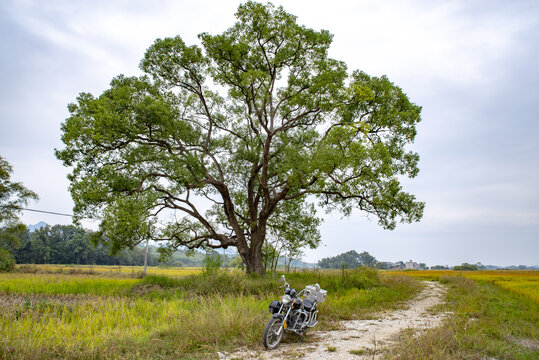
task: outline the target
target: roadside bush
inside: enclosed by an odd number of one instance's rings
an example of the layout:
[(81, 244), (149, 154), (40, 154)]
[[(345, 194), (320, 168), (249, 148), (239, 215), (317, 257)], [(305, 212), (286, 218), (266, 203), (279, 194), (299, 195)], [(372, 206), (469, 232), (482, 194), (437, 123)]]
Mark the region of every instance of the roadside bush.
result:
[(169, 277), (161, 275), (150, 275), (143, 278), (142, 283), (143, 284), (147, 284), (158, 285), (163, 288), (167, 288), (178, 287), (180, 282), (176, 279)]
[[(269, 295), (278, 296), (282, 294), (282, 283), (279, 277), (268, 274), (264, 276), (247, 276), (243, 273), (235, 272), (205, 271), (201, 274), (197, 274), (179, 278), (172, 278), (164, 276), (148, 276), (143, 280), (143, 284), (154, 284), (166, 289), (175, 288), (184, 293), (194, 295), (254, 295)], [(317, 283), (331, 294), (341, 293), (354, 289), (358, 290), (375, 288), (383, 285), (378, 275), (377, 270), (369, 268), (358, 268), (342, 272), (336, 271), (294, 273), (286, 274), (286, 278), (291, 287), (301, 291), (307, 285)]]
[(366, 267), (358, 267), (354, 269), (331, 270), (312, 272), (286, 274), (286, 277), (291, 286), (299, 290), (307, 285), (317, 283), (324, 289), (331, 293), (334, 293), (350, 289), (367, 289), (379, 286), (381, 285), (378, 270)]
[(11, 253), (9, 251), (0, 248), (0, 272), (5, 272), (13, 270), (15, 266), (15, 260)]
[(215, 252), (208, 252), (205, 256), (203, 262), (204, 267), (202, 271), (206, 274), (213, 274), (219, 272), (220, 269), (222, 265), (222, 260), (219, 254)]
[(241, 273), (230, 273), (226, 272), (218, 273), (205, 273), (201, 275), (192, 275), (179, 279), (179, 285), (182, 290), (193, 293), (197, 295), (235, 295), (247, 295), (278, 294), (280, 283), (274, 279), (267, 277), (251, 277)]

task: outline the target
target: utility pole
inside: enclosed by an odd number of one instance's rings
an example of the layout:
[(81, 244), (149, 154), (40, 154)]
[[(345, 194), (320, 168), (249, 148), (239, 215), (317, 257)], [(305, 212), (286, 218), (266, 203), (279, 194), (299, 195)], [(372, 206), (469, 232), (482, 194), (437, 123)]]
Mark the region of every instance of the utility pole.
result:
[(149, 246), (149, 239), (147, 239), (145, 250), (144, 263), (144, 278), (146, 275), (147, 265), (147, 261)]

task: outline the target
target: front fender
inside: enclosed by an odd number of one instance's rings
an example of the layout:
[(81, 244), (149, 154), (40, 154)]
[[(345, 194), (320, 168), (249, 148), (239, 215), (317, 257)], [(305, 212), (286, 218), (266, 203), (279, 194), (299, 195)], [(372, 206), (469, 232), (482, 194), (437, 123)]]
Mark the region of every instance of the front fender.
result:
[(280, 313), (275, 313), (274, 315), (273, 313), (273, 318), (279, 318), (284, 319), (284, 315)]

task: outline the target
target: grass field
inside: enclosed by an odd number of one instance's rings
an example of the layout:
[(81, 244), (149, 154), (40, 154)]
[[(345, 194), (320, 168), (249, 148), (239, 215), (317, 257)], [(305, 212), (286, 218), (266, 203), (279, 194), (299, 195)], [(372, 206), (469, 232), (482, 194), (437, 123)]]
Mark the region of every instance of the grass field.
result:
[(123, 294), (129, 289), (140, 281), (136, 279), (95, 277), (95, 276), (81, 274), (77, 275), (59, 274), (24, 274), (0, 274), (0, 293), (9, 294), (39, 294), (54, 295), (73, 294), (104, 295), (111, 296)]
[(539, 271), (515, 270), (502, 270), (480, 271), (462, 271), (440, 270), (419, 270), (417, 271), (385, 271), (384, 274), (391, 275), (402, 275), (411, 276), (419, 279), (434, 280), (439, 280), (445, 277), (449, 277), (460, 276), (483, 282), (488, 282), (501, 288), (509, 290), (529, 298), (539, 304)]
[[(118, 266), (96, 265), (59, 265), (37, 264), (35, 265), (17, 265), (16, 270), (33, 273), (54, 273), (77, 274), (91, 274), (95, 275), (99, 274), (118, 275), (129, 277), (142, 277), (144, 266)], [(201, 273), (202, 269), (198, 267), (147, 267), (147, 275), (163, 275), (175, 277), (180, 276), (184, 276)]]
[[(278, 276), (248, 277), (237, 271), (204, 275), (199, 268), (148, 268), (149, 277), (140, 278), (141, 267), (69, 266), (43, 266), (19, 267), (17, 272), (0, 274), (0, 359), (201, 359), (216, 358), (216, 353), (243, 346), (259, 349), (262, 331), (269, 317), (267, 307), (270, 301), (278, 298), (282, 291)], [(537, 297), (539, 271), (476, 271), (472, 272), (424, 271), (379, 272), (369, 269), (301, 272), (287, 274), (289, 284), (299, 289), (316, 281), (329, 292), (327, 301), (320, 305), (321, 319), (318, 329), (331, 329), (342, 319), (368, 318), (377, 311), (390, 309), (417, 294), (422, 285), (415, 279), (437, 280), (448, 286), (447, 304), (440, 309), (453, 314), (443, 327), (419, 333), (403, 334), (400, 344), (385, 355), (390, 359), (539, 359), (539, 305)]]
[(406, 271), (402, 272), (385, 272), (386, 275), (404, 274), (411, 277), (421, 279), (438, 280), (448, 286), (447, 302), (440, 310), (452, 312), (452, 316), (446, 321), (442, 327), (421, 332), (411, 332), (403, 334), (399, 345), (387, 354), (387, 359), (415, 360), (420, 359), (507, 359), (534, 360), (539, 359), (539, 300), (537, 296), (539, 288), (539, 271), (474, 271), (466, 272), (444, 271)]
[[(176, 269), (167, 269), (171, 276), (153, 275), (142, 279), (125, 277), (131, 270), (121, 268), (118, 273), (94, 270), (90, 273), (71, 273), (65, 269), (60, 272), (52, 267), (31, 273), (0, 274), (0, 334), (0, 359), (198, 359), (215, 358), (216, 352), (242, 346), (259, 347), (262, 333), (269, 316), (267, 308), (270, 301), (278, 298), (282, 291), (278, 277), (248, 277), (236, 272), (205, 275), (195, 268), (196, 274), (182, 274)], [(380, 278), (375, 270), (359, 270), (294, 273), (287, 275), (288, 282), (299, 290), (308, 284), (317, 282), (328, 291), (328, 300), (320, 306), (320, 329), (333, 327), (339, 319), (364, 318), (379, 310), (393, 307), (416, 294), (420, 287), (418, 282), (408, 277), (397, 276)]]

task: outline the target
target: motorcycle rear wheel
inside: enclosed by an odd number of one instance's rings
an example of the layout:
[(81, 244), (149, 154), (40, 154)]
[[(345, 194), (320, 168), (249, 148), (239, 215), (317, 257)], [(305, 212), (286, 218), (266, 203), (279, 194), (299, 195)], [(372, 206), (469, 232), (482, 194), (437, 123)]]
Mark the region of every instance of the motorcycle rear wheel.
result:
[(265, 328), (263, 335), (263, 342), (264, 346), (268, 349), (273, 349), (277, 347), (284, 333), (284, 328), (279, 334), (277, 333), (280, 329), (283, 321), (281, 318), (271, 318)]

